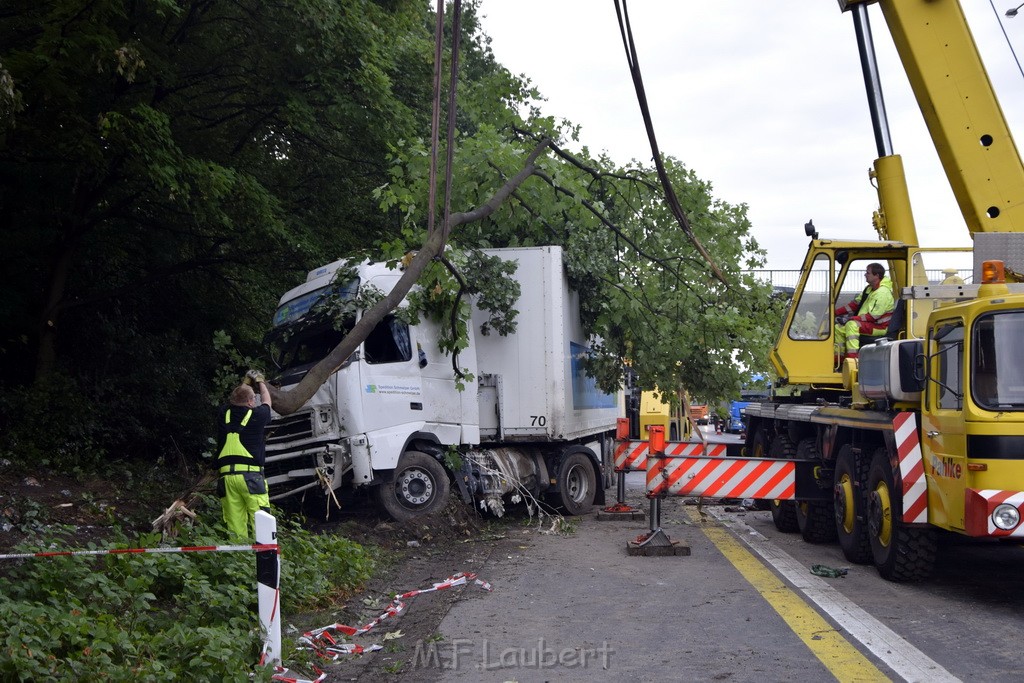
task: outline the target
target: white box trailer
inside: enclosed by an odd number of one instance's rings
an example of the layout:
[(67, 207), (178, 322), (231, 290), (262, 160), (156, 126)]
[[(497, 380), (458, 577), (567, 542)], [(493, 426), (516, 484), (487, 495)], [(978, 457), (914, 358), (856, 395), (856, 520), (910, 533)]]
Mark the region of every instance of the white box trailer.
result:
[[(266, 470), (272, 501), (320, 490), (326, 493), (345, 485), (374, 487), (384, 508), (395, 518), (407, 518), (437, 510), (445, 504), (452, 482), (466, 502), (475, 500), (501, 514), (503, 497), (518, 489), (524, 495), (545, 496), (573, 515), (604, 501), (604, 489), (611, 480), (611, 447), (619, 405), (616, 395), (601, 392), (582, 369), (591, 344), (580, 323), (578, 294), (568, 287), (560, 246), (487, 250), (487, 254), (518, 263), (514, 277), (520, 288), (516, 331), (506, 336), (481, 333), (487, 315), (472, 305), (469, 346), (458, 355), (458, 366), (467, 376), (457, 378), (452, 359), (437, 346), (441, 331), (436, 323), (424, 319), (412, 326), (391, 314), (378, 325), (349, 361), (295, 414), (275, 417), (268, 430)], [(347, 327), (317, 316), (329, 298), (353, 298), (359, 287), (372, 286), (388, 293), (402, 274), (381, 263), (350, 264), (339, 261), (310, 272), (307, 282), (282, 296), (270, 338), (279, 350), (281, 388), (294, 384), (342, 338)]]
[[(518, 311), (516, 333), (503, 337), (496, 334), (474, 336), (481, 383), (479, 407), (481, 439), (505, 442), (541, 440), (546, 441), (572, 440), (614, 428), (615, 420), (619, 415), (616, 396), (599, 391), (593, 379), (584, 375), (582, 363), (589, 350), (589, 342), (580, 322), (578, 294), (569, 288), (563, 269), (561, 248), (557, 246), (484, 251), (488, 254), (518, 262), (516, 277), (522, 291), (515, 307)], [(486, 315), (474, 307), (472, 317), (474, 328), (478, 333)]]

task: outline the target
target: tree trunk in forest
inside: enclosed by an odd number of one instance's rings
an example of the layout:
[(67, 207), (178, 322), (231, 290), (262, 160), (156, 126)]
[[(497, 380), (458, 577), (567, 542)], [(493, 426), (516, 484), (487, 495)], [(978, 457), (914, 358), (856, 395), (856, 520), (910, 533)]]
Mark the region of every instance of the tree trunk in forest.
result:
[(38, 323), (39, 341), (34, 382), (38, 384), (52, 375), (56, 365), (56, 356), (57, 326), (61, 305), (64, 299), (71, 260), (74, 250), (73, 244), (69, 241), (63, 244), (55, 259), (51, 272), (45, 306), (42, 311)]

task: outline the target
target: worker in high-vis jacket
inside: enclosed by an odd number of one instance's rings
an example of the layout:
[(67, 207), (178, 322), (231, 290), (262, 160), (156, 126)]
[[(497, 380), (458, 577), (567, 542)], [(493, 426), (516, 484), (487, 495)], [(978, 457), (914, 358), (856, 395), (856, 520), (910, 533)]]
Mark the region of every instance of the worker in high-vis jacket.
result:
[[(223, 518), (230, 532), (240, 538), (254, 538), (255, 512), (261, 509), (269, 511), (270, 506), (269, 495), (263, 469), (265, 458), (264, 429), (271, 417), (271, 397), (263, 376), (259, 371), (249, 370), (244, 383), (233, 390), (228, 405), (222, 406), (219, 416), (218, 456), (215, 463), (219, 474), (217, 491), (221, 501)], [(259, 402), (253, 387), (259, 391)]]
[(835, 311), (836, 319), (834, 341), (834, 354), (835, 366), (839, 367), (844, 358), (855, 358), (859, 357), (860, 335), (880, 337), (885, 335), (895, 306), (892, 281), (885, 273), (885, 268), (879, 263), (871, 263), (866, 267), (865, 278), (867, 284), (863, 291), (853, 300)]

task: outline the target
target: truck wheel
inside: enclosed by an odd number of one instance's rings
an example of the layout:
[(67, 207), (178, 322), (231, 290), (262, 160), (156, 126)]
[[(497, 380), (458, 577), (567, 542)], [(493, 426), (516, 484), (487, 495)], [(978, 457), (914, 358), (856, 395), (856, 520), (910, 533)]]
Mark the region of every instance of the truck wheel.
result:
[[(836, 538), (836, 532), (834, 512), (834, 504), (832, 500), (823, 501), (805, 501), (796, 503), (796, 513), (798, 528), (805, 542), (817, 544), (833, 542)], [(807, 459), (814, 460), (821, 459), (816, 446), (816, 441), (814, 437), (803, 438), (798, 444), (796, 458), (803, 460)]]
[(768, 457), (769, 445), (769, 435), (766, 429), (762, 427), (756, 431), (751, 440), (751, 457), (760, 458)]
[(592, 506), (596, 492), (594, 468), (589, 458), (584, 453), (576, 452), (568, 455), (562, 461), (558, 476), (558, 492), (553, 495), (553, 502), (569, 515), (580, 515), (589, 512)]
[(920, 580), (928, 577), (933, 569), (937, 548), (934, 530), (925, 528), (905, 527), (895, 514), (895, 497), (900, 495), (894, 484), (892, 469), (886, 448), (882, 447), (876, 450), (873, 456), (869, 473), (867, 495), (867, 524), (871, 550), (875, 565), (880, 575), (887, 580), (899, 582)]
[[(749, 450), (745, 447), (742, 454), (746, 457), (752, 457), (763, 458), (768, 457), (768, 453), (770, 440), (770, 435), (764, 426), (756, 430), (750, 440)], [(770, 510), (772, 506), (770, 501), (760, 499), (755, 501), (755, 508), (762, 511), (766, 510)]]
[[(779, 532), (790, 533), (799, 531), (796, 513), (796, 503), (791, 500), (776, 500), (771, 500), (771, 512), (773, 521)], [(796, 449), (791, 440), (784, 434), (779, 434), (771, 443), (769, 450), (769, 457), (781, 459), (792, 459), (796, 453)]]
[(388, 514), (397, 521), (405, 521), (443, 509), (447, 505), (450, 489), (449, 477), (446, 470), (436, 459), (424, 453), (416, 451), (406, 451), (400, 458), (392, 480), (379, 486), (377, 491), (380, 502)]
[(602, 440), (602, 457), (604, 476), (603, 486), (606, 490), (617, 485), (617, 475), (615, 471), (614, 455), (615, 451), (615, 441), (609, 436)]
[(872, 559), (871, 549), (868, 541), (865, 511), (866, 502), (863, 492), (867, 476), (867, 465), (858, 461), (851, 445), (846, 444), (841, 447), (837, 456), (833, 491), (835, 514), (835, 523), (839, 544), (847, 561), (862, 564), (869, 563)]

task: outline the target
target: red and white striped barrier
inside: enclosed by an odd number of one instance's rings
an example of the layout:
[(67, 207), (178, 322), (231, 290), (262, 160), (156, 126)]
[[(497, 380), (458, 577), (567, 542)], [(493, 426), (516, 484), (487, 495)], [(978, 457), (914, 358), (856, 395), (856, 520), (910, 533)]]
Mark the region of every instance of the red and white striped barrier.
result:
[(616, 472), (633, 471), (641, 471), (646, 469), (646, 455), (649, 445), (647, 441), (620, 441), (616, 443), (616, 448), (614, 458), (614, 468)]
[[(647, 471), (647, 457), (649, 452), (650, 442), (646, 441), (621, 441), (617, 443), (615, 454), (615, 471)], [(698, 442), (665, 442), (665, 455), (672, 456), (689, 456), (722, 457), (726, 456), (726, 444), (706, 444)]]
[(928, 519), (927, 485), (925, 475), (925, 471), (918, 433), (916, 415), (911, 412), (904, 411), (897, 414), (893, 421), (894, 434), (902, 483), (903, 511), (903, 523), (926, 523)]
[[(422, 594), (466, 585), (471, 581), (485, 591), (492, 591), (492, 585), (479, 579), (476, 574), (460, 572), (440, 582), (434, 583), (431, 587), (412, 591), (396, 595), (387, 609), (380, 616), (361, 626), (357, 627), (337, 623), (304, 633), (298, 640), (299, 647), (310, 650), (323, 660), (336, 661), (341, 655), (361, 653), (381, 649), (379, 645), (364, 647), (359, 645), (338, 643), (331, 632), (337, 632), (345, 636), (356, 636), (366, 633), (384, 621), (399, 616), (406, 608), (406, 600)], [(286, 680), (290, 683), (303, 683), (289, 679), (279, 679), (275, 677), (274, 680)]]
[(775, 499), (788, 500), (795, 499), (796, 462), (747, 458), (697, 457), (657, 457), (648, 459), (646, 490), (649, 496), (673, 495), (729, 498)]

